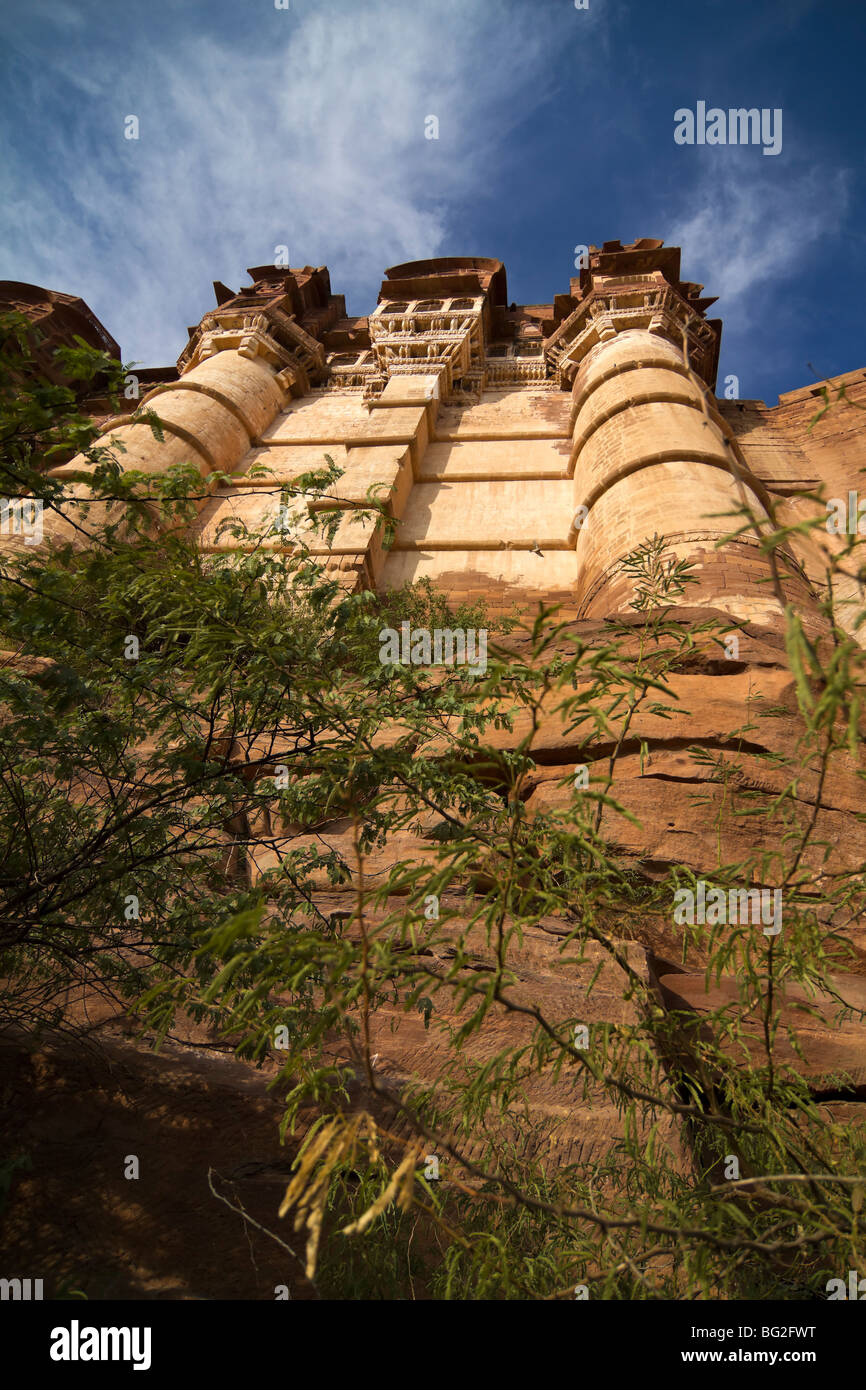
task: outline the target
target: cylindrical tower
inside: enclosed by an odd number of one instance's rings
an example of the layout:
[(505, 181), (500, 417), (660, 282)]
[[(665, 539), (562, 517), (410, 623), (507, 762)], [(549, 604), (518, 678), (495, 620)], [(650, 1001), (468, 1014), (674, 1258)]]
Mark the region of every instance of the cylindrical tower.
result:
[[(631, 607), (633, 583), (621, 564), (627, 555), (654, 533), (666, 538), (666, 555), (688, 560), (693, 567), (682, 604), (717, 608), (742, 621), (775, 622), (780, 608), (770, 583), (770, 568), (754, 529), (723, 541), (744, 524), (740, 512), (744, 497), (759, 527), (767, 520), (768, 495), (762, 483), (743, 465), (735, 463), (711, 394), (718, 356), (719, 324), (706, 320), (703, 310), (714, 301), (699, 298), (703, 287), (679, 282), (677, 249), (640, 241), (633, 247), (591, 253), (590, 264), (580, 277), (581, 303), (559, 332), (559, 369), (563, 382), (572, 382), (574, 502), (579, 601), (583, 617), (600, 617)], [(816, 601), (805, 576), (792, 555), (777, 551), (785, 596), (816, 622)]]

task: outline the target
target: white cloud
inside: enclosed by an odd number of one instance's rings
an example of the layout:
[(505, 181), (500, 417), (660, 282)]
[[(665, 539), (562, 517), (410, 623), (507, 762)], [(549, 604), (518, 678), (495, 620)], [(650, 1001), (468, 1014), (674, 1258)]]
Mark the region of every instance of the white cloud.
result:
[[(453, 223), (463, 204), (477, 199), (506, 150), (510, 131), (546, 97), (554, 29), (551, 13), (509, 0), (488, 0), (482, 7), (455, 0), (409, 6), (392, 0), (356, 0), (315, 8), (297, 0), (290, 11), (272, 11), (270, 45), (248, 43), (188, 30), (171, 41), (138, 26), (124, 63), (97, 40), (98, 27), (70, 34), (62, 67), (41, 65), (28, 75), (36, 105), (48, 99), (60, 75), (78, 91), (63, 122), (44, 120), (44, 137), (57, 156), (50, 176), (35, 177), (30, 160), (12, 154), (0, 179), (6, 252), (1, 273), (82, 295), (120, 342), (125, 356), (147, 363), (172, 361), (185, 342), (184, 328), (212, 306), (211, 278), (239, 287), (244, 266), (272, 261), (276, 245), (288, 244), (292, 264), (330, 264), (335, 292), (347, 292), (353, 313), (371, 309), (384, 266), (427, 255), (491, 249), (451, 245)], [(140, 117), (140, 140), (123, 139), (123, 119), (130, 112)], [(440, 140), (424, 139), (424, 118), (434, 113), (440, 120)]]
[(848, 207), (850, 177), (846, 170), (818, 166), (780, 178), (774, 172), (748, 168), (739, 149), (735, 161), (718, 159), (707, 170), (694, 192), (686, 191), (682, 196), (689, 209), (680, 211), (664, 235), (667, 243), (684, 247), (682, 271), (686, 278), (706, 281), (707, 292), (719, 296), (719, 310), (742, 327), (748, 318), (748, 296), (755, 290), (795, 275), (803, 264), (804, 250), (840, 226)]

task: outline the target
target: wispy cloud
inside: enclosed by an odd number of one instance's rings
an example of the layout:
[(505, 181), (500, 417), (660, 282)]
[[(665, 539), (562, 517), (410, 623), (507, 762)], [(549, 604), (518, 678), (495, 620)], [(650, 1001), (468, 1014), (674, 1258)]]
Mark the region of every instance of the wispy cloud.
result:
[[(276, 245), (288, 245), (292, 263), (330, 263), (337, 291), (349, 293), (354, 313), (372, 307), (383, 268), (400, 260), (455, 250), (448, 239), (462, 203), (475, 198), (508, 150), (509, 131), (548, 96), (553, 12), (503, 0), (477, 7), (458, 0), (408, 6), (389, 0), (356, 0), (315, 8), (306, 0), (293, 0), (292, 8), (258, 22), (255, 41), (239, 49), (233, 37), (188, 26), (168, 46), (157, 28), (151, 37), (139, 26), (125, 64), (98, 38), (99, 24), (66, 31), (64, 58), (31, 65), (25, 51), (28, 147), (12, 148), (0, 181), (4, 251), (0, 273), (81, 294), (121, 342), (125, 356), (146, 362), (172, 361), (184, 343), (184, 324), (194, 323), (212, 303), (209, 281), (218, 277), (237, 287), (245, 265), (273, 260)], [(123, 123), (129, 113), (140, 117), (140, 139), (124, 140)], [(70, 99), (65, 120), (57, 116), (57, 83), (65, 84)], [(31, 146), (44, 140), (47, 158), (35, 178)], [(425, 139), (425, 116), (439, 117), (439, 141)]]
[(839, 228), (848, 209), (850, 176), (846, 169), (816, 166), (782, 179), (767, 175), (760, 166), (750, 170), (738, 149), (732, 159), (715, 158), (694, 188), (685, 188), (681, 195), (684, 206), (666, 230), (665, 241), (687, 248), (682, 271), (690, 278), (706, 280), (708, 292), (720, 296), (720, 308), (742, 327), (748, 319), (749, 297), (755, 289), (771, 287), (797, 273), (802, 266), (805, 248)]

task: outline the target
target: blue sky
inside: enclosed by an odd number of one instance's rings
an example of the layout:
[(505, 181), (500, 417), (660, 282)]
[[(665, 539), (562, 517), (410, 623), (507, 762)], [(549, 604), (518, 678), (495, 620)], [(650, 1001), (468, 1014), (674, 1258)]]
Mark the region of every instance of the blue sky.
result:
[[(385, 266), (434, 254), (493, 254), (506, 261), (511, 299), (532, 304), (566, 291), (579, 244), (654, 235), (683, 247), (683, 273), (720, 297), (712, 312), (725, 320), (720, 376), (737, 374), (741, 396), (767, 399), (815, 379), (866, 365), (863, 325), (866, 212), (863, 171), (866, 8), (861, 0), (590, 0), (586, 11), (569, 0), (291, 0), (283, 11), (271, 0), (151, 0), (134, 7), (108, 0), (6, 0), (0, 16), (0, 277), (32, 281), (84, 297), (122, 346), (123, 356), (149, 366), (174, 361), (186, 340), (186, 328), (213, 306), (212, 280), (246, 284), (245, 266), (273, 261), (275, 246), (288, 244), (292, 265), (326, 264), (352, 315), (372, 310)], [(673, 141), (674, 111), (701, 101), (720, 107), (782, 108), (783, 146), (778, 156), (764, 156), (760, 146), (679, 146)], [(123, 138), (127, 115), (139, 118), (139, 140)], [(425, 117), (439, 119), (439, 140), (425, 139)]]

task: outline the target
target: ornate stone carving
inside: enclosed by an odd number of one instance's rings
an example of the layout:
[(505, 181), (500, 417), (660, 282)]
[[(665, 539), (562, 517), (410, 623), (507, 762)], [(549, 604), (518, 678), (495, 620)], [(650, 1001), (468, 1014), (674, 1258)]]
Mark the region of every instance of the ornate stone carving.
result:
[(277, 378), (285, 389), (298, 396), (309, 389), (310, 380), (322, 375), (324, 368), (324, 349), (289, 316), (278, 309), (261, 308), (254, 312), (237, 307), (226, 307), (205, 314), (178, 363), (182, 375), (220, 351), (236, 350), (240, 356), (250, 359), (260, 357), (278, 369)]
[(707, 381), (713, 377), (718, 336), (710, 325), (669, 285), (661, 280), (650, 289), (628, 282), (605, 284), (591, 291), (546, 343), (545, 357), (555, 378), (563, 387), (570, 384), (580, 363), (590, 350), (599, 343), (608, 341), (625, 329), (643, 328), (660, 335), (681, 346), (685, 330), (692, 367)]
[(484, 298), (404, 301), (385, 301), (369, 318), (369, 331), (379, 377), (386, 381), (392, 372), (429, 374), (432, 368), (442, 368), (440, 379), (443, 399), (468, 388), (472, 393), (482, 389), (487, 377), (484, 325)]

